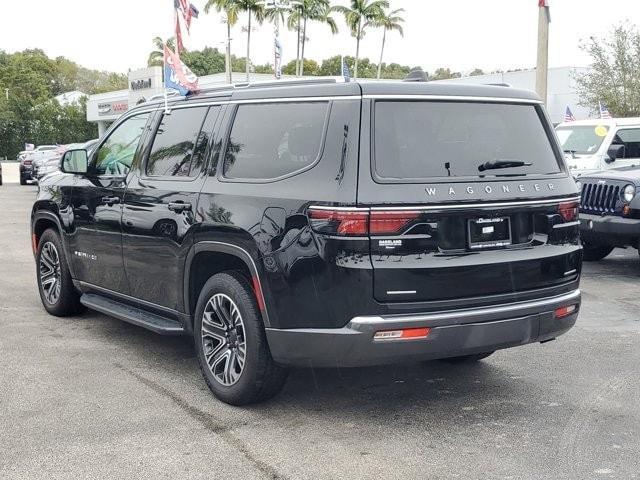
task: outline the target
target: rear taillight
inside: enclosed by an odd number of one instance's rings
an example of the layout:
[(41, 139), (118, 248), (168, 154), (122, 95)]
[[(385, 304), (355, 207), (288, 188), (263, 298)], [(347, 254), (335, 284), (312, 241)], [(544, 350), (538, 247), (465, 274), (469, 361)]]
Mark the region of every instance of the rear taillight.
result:
[(329, 235), (346, 236), (383, 235), (401, 235), (409, 225), (419, 217), (420, 213), (416, 211), (369, 211), (369, 209), (336, 209), (312, 207), (308, 211), (311, 227), (315, 232)]
[(561, 215), (565, 222), (569, 222), (577, 220), (578, 216), (578, 212), (579, 204), (578, 202), (567, 202), (563, 203), (560, 203), (558, 207), (558, 213)]
[(370, 215), (370, 233), (373, 235), (386, 235), (401, 234), (407, 226), (418, 218), (420, 212), (410, 211), (372, 211)]
[(362, 236), (368, 234), (369, 210), (336, 210), (311, 208), (308, 212), (311, 226), (314, 231), (327, 235), (350, 236)]

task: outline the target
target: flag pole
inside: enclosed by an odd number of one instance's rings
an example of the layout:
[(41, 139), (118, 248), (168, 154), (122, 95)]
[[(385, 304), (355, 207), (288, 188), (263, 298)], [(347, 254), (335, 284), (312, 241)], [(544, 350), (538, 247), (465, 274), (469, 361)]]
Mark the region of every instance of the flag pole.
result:
[(538, 41), (537, 54), (536, 77), (536, 91), (546, 107), (547, 101), (548, 64), (549, 32), (550, 15), (548, 4), (549, 0), (538, 0), (539, 15), (538, 18)]

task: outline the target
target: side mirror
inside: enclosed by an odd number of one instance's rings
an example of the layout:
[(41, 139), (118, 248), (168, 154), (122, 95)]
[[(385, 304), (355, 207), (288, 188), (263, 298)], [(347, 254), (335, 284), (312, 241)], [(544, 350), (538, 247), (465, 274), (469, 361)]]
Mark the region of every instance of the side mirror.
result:
[(604, 158), (607, 163), (612, 163), (617, 159), (625, 157), (625, 145), (614, 144), (609, 147), (607, 153), (607, 157)]
[(87, 150), (79, 149), (77, 150), (67, 150), (62, 157), (61, 166), (61, 170), (66, 173), (79, 174), (86, 174), (88, 169), (88, 155)]

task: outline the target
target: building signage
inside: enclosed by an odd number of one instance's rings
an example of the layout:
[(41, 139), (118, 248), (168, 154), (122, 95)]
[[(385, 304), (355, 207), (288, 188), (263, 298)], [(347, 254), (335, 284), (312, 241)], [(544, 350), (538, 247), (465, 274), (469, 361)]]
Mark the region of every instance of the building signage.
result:
[(132, 91), (143, 90), (152, 88), (152, 80), (153, 79), (150, 78), (146, 79), (140, 79), (134, 80), (130, 82), (130, 88)]
[(128, 101), (117, 101), (115, 102), (104, 102), (98, 104), (98, 116), (107, 116), (120, 115), (124, 113), (128, 110)]

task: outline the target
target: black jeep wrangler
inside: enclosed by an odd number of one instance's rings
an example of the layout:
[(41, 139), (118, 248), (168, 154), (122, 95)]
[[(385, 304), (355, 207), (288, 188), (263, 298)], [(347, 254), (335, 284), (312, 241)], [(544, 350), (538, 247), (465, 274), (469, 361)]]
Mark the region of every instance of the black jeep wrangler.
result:
[(205, 380), (217, 398), (236, 405), (263, 400), (277, 393), (285, 382), (288, 366), (341, 367), (439, 359), (474, 362), (500, 349), (553, 339), (574, 326), (580, 305), (579, 281), (582, 256), (577, 219), (579, 196), (540, 100), (533, 93), (497, 86), (470, 86), (404, 82), (348, 83), (324, 80), (222, 88), (170, 99), (167, 108), (160, 99), (138, 106), (119, 118), (89, 156), (84, 150), (66, 151), (62, 163), (64, 174), (43, 180), (32, 213), (32, 237), (40, 294), (46, 311), (59, 316), (77, 313), (82, 305), (162, 334), (192, 335)]
[(584, 259), (588, 261), (597, 261), (607, 257), (615, 247), (640, 247), (640, 196), (636, 195), (640, 182), (640, 167), (629, 166), (595, 173), (579, 178), (579, 182), (581, 189), (580, 230), (584, 249)]

